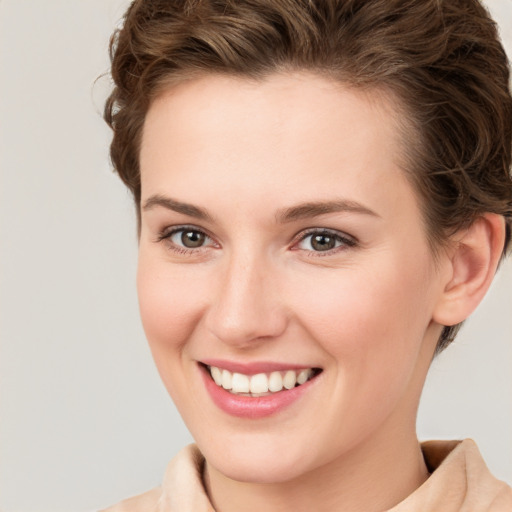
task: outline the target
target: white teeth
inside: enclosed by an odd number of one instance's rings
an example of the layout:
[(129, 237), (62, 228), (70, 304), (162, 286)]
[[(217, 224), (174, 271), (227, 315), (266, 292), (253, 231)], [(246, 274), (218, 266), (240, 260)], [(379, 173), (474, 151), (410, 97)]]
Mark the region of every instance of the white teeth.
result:
[(283, 386), (287, 389), (291, 389), (295, 387), (296, 381), (296, 372), (292, 370), (288, 370), (290, 371), (287, 371), (283, 379)]
[(283, 386), (283, 381), (282, 376), (280, 372), (273, 372), (270, 374), (269, 383), (269, 391), (273, 392), (277, 392), (282, 390)]
[(269, 374), (261, 373), (250, 376), (239, 373), (232, 373), (225, 369), (211, 366), (209, 369), (214, 382), (219, 386), (236, 394), (243, 394), (255, 396), (263, 396), (267, 394), (282, 391), (283, 388), (289, 390), (308, 381), (313, 375), (313, 369), (305, 369), (298, 372), (291, 370), (284, 372), (274, 371)]
[(234, 373), (232, 379), (232, 391), (235, 393), (249, 393), (249, 377), (245, 375), (238, 373)]
[(222, 386), (222, 372), (219, 368), (215, 367), (211, 367), (211, 373), (212, 377), (217, 385), (220, 386)]
[(266, 374), (262, 373), (251, 376), (250, 381), (250, 393), (265, 393), (269, 391), (268, 380)]
[(300, 385), (304, 384), (309, 378), (311, 374), (311, 370), (301, 370), (297, 376), (297, 383)]
[(233, 375), (227, 370), (222, 370), (222, 380), (221, 384), (224, 389), (229, 390), (232, 388), (232, 379)]

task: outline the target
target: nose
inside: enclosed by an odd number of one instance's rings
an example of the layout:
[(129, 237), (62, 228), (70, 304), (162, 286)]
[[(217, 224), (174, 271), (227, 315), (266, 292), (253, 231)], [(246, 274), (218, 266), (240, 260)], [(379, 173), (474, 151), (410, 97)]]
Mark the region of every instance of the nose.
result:
[(276, 274), (277, 269), (273, 269), (271, 265), (262, 257), (257, 257), (253, 254), (237, 254), (224, 261), (216, 280), (215, 289), (212, 294), (205, 320), (206, 327), (216, 337), (223, 342), (238, 348), (254, 347), (258, 343), (280, 336), (285, 330), (288, 322), (287, 314), (281, 296), (279, 288), (279, 279)]

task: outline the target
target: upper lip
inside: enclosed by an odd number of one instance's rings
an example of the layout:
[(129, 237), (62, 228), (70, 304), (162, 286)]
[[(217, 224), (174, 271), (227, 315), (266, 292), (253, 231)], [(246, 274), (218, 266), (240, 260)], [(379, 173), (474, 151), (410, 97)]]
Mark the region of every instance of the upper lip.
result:
[(312, 368), (318, 368), (310, 365), (265, 361), (245, 362), (239, 362), (227, 360), (213, 359), (205, 359), (198, 362), (208, 366), (217, 367), (221, 369), (225, 369), (233, 373), (239, 373), (247, 375), (252, 375), (260, 373), (269, 373), (275, 371), (300, 370)]

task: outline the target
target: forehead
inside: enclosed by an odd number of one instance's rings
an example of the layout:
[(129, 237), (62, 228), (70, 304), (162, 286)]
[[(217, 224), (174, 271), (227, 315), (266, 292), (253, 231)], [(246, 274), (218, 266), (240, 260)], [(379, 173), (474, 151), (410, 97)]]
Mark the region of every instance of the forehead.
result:
[[(272, 75), (262, 80), (257, 81), (226, 76), (210, 75), (174, 86), (156, 99), (149, 110), (143, 131), (141, 159), (142, 198), (168, 192), (190, 201), (204, 190), (205, 197), (221, 190), (232, 199), (249, 199), (253, 197), (283, 198), (283, 189), (290, 202), (309, 200), (334, 193), (351, 195), (350, 199), (379, 201), (378, 192), (389, 191), (391, 202), (405, 186), (403, 174), (400, 168), (401, 142), (395, 113), (397, 109), (393, 101), (380, 91), (356, 89), (316, 75), (296, 72)], [(397, 186), (390, 188), (390, 181)]]
[(296, 71), (284, 73), (275, 73), (258, 80), (228, 75), (209, 74), (189, 79), (174, 85), (160, 93), (150, 106), (143, 131), (143, 147), (148, 141), (148, 125), (164, 122), (169, 130), (172, 124), (179, 130), (172, 135), (189, 135), (188, 129), (192, 128), (197, 137), (221, 131), (228, 132), (234, 127), (250, 129), (248, 135), (256, 135), (258, 129), (267, 133), (271, 130), (281, 130), (281, 136), (286, 133), (290, 136), (300, 133), (301, 128), (312, 129), (308, 135), (314, 138), (315, 133), (322, 137), (325, 128), (329, 129), (340, 123), (354, 122), (356, 118), (393, 138), (398, 125), (397, 102), (390, 93), (378, 88), (357, 88), (313, 73)]

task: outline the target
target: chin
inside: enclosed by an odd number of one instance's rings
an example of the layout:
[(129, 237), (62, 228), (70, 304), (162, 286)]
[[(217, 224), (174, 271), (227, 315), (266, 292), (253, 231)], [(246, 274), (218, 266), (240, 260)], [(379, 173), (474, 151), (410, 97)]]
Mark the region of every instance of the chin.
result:
[(200, 449), (211, 466), (228, 478), (241, 482), (266, 484), (281, 483), (292, 480), (309, 471), (312, 463), (304, 453), (302, 443), (290, 449), (288, 446), (274, 446), (270, 443), (263, 447), (262, 443), (250, 442), (244, 443), (231, 443), (230, 448), (223, 444), (218, 448), (207, 443), (205, 451), (199, 444)]
[(259, 461), (235, 460), (230, 460), (208, 461), (215, 469), (227, 477), (238, 482), (264, 484), (272, 484), (283, 483), (295, 479), (305, 472), (296, 464), (284, 464), (277, 454), (276, 456), (264, 462)]

